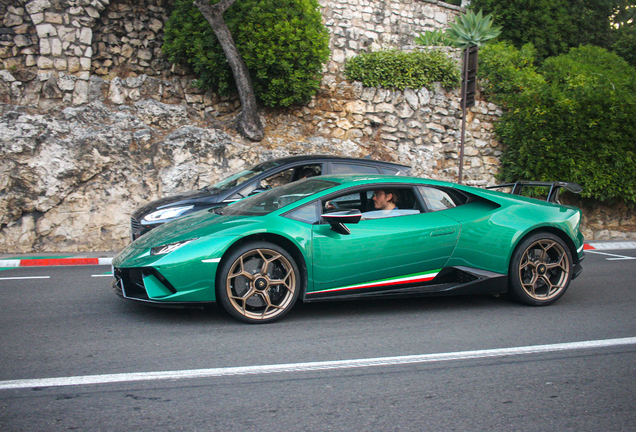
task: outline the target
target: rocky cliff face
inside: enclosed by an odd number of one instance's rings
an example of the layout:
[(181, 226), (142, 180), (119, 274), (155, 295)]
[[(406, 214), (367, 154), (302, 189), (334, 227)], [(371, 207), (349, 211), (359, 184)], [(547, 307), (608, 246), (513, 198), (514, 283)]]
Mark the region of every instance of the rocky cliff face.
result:
[(148, 201), (180, 191), (200, 188), (259, 161), (294, 154), (328, 153), (363, 157), (374, 151), (366, 145), (333, 138), (304, 138), (302, 125), (291, 122), (268, 122), (269, 140), (256, 146), (188, 115), (185, 105), (168, 105), (148, 98), (129, 105), (108, 105), (99, 100), (80, 107), (38, 112), (23, 106), (0, 105), (0, 252), (118, 250), (129, 242), (129, 220), (131, 212)]

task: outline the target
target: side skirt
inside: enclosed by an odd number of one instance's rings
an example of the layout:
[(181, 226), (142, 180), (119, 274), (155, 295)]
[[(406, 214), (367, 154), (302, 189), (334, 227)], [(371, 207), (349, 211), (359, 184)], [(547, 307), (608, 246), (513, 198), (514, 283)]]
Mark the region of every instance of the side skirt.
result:
[(307, 292), (304, 298), (304, 302), (328, 301), (362, 299), (379, 298), (396, 298), (430, 296), (454, 295), (498, 294), (508, 292), (508, 276), (503, 274), (465, 267), (450, 267), (440, 270), (432, 280), (425, 282), (395, 284), (341, 291), (337, 290)]

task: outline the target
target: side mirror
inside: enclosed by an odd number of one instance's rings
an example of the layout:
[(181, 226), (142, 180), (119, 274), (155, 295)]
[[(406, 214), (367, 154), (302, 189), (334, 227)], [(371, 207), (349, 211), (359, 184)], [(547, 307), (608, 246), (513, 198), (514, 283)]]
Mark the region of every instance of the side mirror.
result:
[(346, 227), (345, 223), (353, 224), (357, 224), (361, 219), (362, 215), (359, 210), (353, 210), (349, 211), (343, 211), (325, 214), (320, 215), (330, 224), (332, 230), (338, 233), (345, 235), (349, 235), (350, 231), (348, 227)]

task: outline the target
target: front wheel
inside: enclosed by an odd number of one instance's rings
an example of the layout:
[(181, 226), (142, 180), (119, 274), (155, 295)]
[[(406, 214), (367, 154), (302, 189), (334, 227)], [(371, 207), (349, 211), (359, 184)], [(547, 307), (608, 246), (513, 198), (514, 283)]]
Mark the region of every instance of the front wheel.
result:
[(274, 244), (266, 242), (256, 242), (241, 246), (222, 262), (217, 280), (218, 284), (217, 294), (225, 310), (234, 317), (244, 322), (251, 323), (267, 323), (278, 319), (285, 315), (293, 306), (299, 295), (301, 282), (298, 267), (290, 254), (280, 247)]
[(572, 277), (572, 268), (573, 264), (571, 252), (562, 239), (555, 235), (543, 232), (535, 234), (523, 240), (517, 247), (512, 257), (509, 270), (510, 286), (510, 292), (512, 296), (522, 303), (537, 306), (542, 306), (551, 304), (558, 300), (566, 292)]

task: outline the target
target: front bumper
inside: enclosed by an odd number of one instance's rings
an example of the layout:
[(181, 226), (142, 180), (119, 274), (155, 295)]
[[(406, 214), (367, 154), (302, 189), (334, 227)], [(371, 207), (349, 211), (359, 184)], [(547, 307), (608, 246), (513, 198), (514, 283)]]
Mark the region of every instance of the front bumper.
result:
[(115, 279), (112, 284), (113, 289), (117, 295), (123, 298), (142, 302), (165, 306), (175, 306), (179, 307), (196, 305), (199, 306), (209, 303), (215, 303), (213, 292), (215, 287), (206, 286), (192, 290), (178, 291), (160, 272), (153, 268), (114, 268), (113, 272)]

